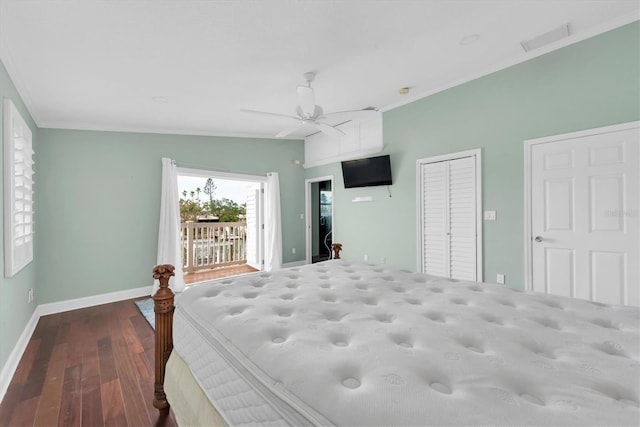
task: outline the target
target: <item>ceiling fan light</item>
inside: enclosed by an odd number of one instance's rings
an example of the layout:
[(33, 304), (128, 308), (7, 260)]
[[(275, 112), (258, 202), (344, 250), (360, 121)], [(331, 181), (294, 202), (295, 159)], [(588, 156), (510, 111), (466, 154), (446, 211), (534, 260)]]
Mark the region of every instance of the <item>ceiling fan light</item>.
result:
[[(336, 127), (341, 124), (353, 120), (365, 119), (373, 114), (377, 114), (377, 110), (373, 105), (362, 110), (355, 110), (341, 111), (325, 114), (320, 106), (315, 103), (315, 98), (314, 91), (310, 84), (316, 73), (306, 73), (304, 78), (307, 79), (308, 86), (297, 85), (298, 104), (295, 108), (295, 115), (291, 115), (276, 113), (254, 110), (242, 109), (241, 111), (258, 115), (291, 119), (295, 120), (297, 124), (284, 129), (275, 136), (277, 138), (284, 138), (294, 133), (302, 126), (311, 126), (320, 131), (334, 138), (339, 138), (345, 135), (343, 131)], [(326, 119), (331, 115), (331, 124), (321, 121)], [(341, 123), (335, 124), (337, 121), (341, 121)]]
[(314, 79), (315, 77), (315, 72), (311, 71), (310, 72), (306, 72), (303, 76), (309, 87), (311, 83)]

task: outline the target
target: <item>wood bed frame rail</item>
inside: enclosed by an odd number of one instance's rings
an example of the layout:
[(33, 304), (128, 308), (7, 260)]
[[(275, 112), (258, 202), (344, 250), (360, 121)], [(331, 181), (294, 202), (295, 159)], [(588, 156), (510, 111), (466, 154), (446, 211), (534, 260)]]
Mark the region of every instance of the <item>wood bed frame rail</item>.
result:
[(153, 270), (153, 278), (158, 279), (160, 284), (157, 292), (153, 295), (155, 318), (155, 371), (154, 394), (153, 404), (156, 409), (163, 410), (168, 410), (169, 406), (164, 390), (164, 381), (166, 364), (173, 348), (173, 335), (174, 293), (169, 287), (169, 278), (175, 275), (174, 271), (175, 267), (169, 264), (155, 266)]

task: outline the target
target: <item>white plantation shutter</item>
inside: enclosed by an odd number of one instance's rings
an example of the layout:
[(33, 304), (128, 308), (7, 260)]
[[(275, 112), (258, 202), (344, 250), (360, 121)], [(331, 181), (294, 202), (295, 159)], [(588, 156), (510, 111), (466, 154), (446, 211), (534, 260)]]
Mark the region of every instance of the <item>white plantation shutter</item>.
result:
[(32, 135), (31, 131), (10, 99), (5, 99), (4, 106), (4, 220), (5, 276), (12, 277), (19, 271), (33, 260), (33, 236), (34, 232), (33, 213), (33, 164)]
[(422, 254), (422, 271), (428, 274), (464, 280), (477, 280), (477, 234), (476, 160), (474, 156), (422, 164), (420, 170), (421, 188)]

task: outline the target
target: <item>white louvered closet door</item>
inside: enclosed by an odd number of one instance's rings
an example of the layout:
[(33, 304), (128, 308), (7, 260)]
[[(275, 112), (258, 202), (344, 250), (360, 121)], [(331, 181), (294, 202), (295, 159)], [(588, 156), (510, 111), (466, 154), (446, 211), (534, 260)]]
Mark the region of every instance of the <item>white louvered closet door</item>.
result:
[(464, 280), (477, 280), (477, 228), (476, 161), (475, 157), (465, 157), (456, 159), (421, 164), (421, 181), (422, 193), (421, 197), (422, 227), (422, 271), (428, 274)]
[(449, 229), (448, 212), (447, 206), (448, 202), (447, 179), (448, 172), (447, 162), (439, 162), (422, 165), (422, 238), (422, 272), (438, 276), (449, 277), (450, 273), (449, 260), (449, 238), (447, 234)]

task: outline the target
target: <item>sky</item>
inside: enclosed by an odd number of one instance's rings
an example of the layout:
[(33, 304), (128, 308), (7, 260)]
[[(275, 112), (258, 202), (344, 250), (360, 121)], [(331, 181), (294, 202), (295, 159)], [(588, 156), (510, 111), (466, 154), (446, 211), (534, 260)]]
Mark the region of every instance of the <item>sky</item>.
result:
[[(217, 199), (228, 198), (239, 204), (246, 204), (246, 197), (250, 187), (255, 187), (255, 183), (244, 181), (236, 181), (225, 179), (214, 178), (214, 182), (217, 187), (212, 198)], [(209, 196), (203, 191), (208, 177), (178, 176), (178, 187), (181, 198), (183, 191), (195, 191), (197, 187), (201, 188), (200, 198), (203, 202), (209, 200)]]

